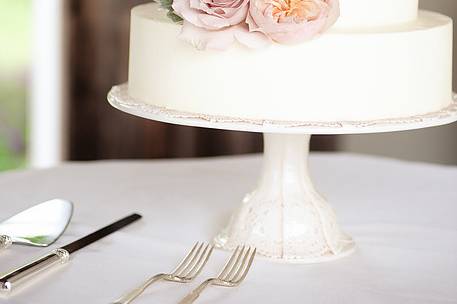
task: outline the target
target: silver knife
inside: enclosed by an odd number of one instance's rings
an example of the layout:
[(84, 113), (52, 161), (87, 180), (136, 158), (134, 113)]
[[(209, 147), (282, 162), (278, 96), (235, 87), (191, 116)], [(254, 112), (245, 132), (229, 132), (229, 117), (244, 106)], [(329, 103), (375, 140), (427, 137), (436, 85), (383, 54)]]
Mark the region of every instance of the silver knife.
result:
[(133, 214), (120, 220), (93, 233), (58, 249), (54, 250), (48, 254), (29, 263), (5, 274), (0, 277), (0, 291), (7, 292), (12, 291), (13, 287), (20, 283), (37, 274), (49, 269), (53, 266), (68, 263), (71, 254), (97, 241), (110, 234), (115, 232), (140, 219), (142, 216), (138, 214)]

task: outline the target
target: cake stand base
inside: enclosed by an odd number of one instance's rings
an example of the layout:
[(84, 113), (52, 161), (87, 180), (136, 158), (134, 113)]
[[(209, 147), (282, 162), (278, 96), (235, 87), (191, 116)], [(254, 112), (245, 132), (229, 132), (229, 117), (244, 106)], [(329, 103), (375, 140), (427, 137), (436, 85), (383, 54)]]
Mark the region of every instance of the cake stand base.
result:
[(308, 162), (310, 135), (264, 134), (264, 167), (258, 188), (252, 193), (246, 196), (240, 208), (232, 217), (228, 225), (215, 239), (216, 246), (223, 249), (232, 250), (238, 245), (243, 244), (255, 246), (260, 254), (278, 262), (297, 263), (317, 263), (336, 259), (346, 256), (354, 251), (355, 245), (352, 238), (343, 233), (338, 225), (334, 211), (321, 195), (316, 191), (309, 175)]

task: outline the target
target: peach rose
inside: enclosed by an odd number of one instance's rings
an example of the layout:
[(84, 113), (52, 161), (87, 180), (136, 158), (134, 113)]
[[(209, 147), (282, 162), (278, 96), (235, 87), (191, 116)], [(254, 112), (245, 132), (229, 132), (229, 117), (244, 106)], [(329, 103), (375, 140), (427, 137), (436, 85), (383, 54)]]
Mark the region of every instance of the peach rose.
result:
[(339, 4), (338, 0), (251, 0), (247, 20), (248, 25), (251, 32), (261, 32), (274, 41), (286, 44), (299, 43), (308, 40), (325, 31), (335, 23), (339, 16)]

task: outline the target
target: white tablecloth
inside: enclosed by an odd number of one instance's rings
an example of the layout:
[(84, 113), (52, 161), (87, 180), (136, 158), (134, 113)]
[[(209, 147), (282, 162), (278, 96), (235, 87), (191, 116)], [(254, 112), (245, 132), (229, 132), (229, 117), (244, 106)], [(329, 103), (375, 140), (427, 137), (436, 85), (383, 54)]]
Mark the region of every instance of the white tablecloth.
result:
[[(144, 214), (144, 219), (74, 254), (71, 263), (38, 280), (27, 288), (9, 298), (0, 298), (0, 303), (28, 304), (75, 303), (108, 303), (152, 274), (171, 270), (196, 240), (210, 240), (223, 226), (231, 213), (239, 204), (244, 194), (254, 188), (261, 166), (261, 159), (257, 156), (203, 160), (99, 162), (89, 163), (70, 163), (55, 169), (12, 172), (0, 175), (1, 218), (6, 218), (38, 202), (57, 197), (73, 200), (76, 208), (73, 220), (66, 233), (53, 248), (71, 241), (134, 211)], [(316, 154), (311, 157), (311, 167), (317, 187), (324, 193), (336, 210), (342, 227), (355, 238), (359, 249), (352, 256), (335, 262), (315, 265), (282, 265), (257, 259), (246, 281), (238, 289), (211, 288), (203, 294), (198, 303), (263, 303), (267, 304), (302, 303), (400, 303), (457, 303), (457, 168), (404, 162), (386, 159), (342, 154)], [(217, 251), (199, 278), (192, 284), (184, 285), (163, 282), (150, 289), (137, 303), (175, 303), (202, 280), (218, 273), (229, 253)], [(0, 266), (3, 271), (50, 250), (17, 246), (0, 255)]]

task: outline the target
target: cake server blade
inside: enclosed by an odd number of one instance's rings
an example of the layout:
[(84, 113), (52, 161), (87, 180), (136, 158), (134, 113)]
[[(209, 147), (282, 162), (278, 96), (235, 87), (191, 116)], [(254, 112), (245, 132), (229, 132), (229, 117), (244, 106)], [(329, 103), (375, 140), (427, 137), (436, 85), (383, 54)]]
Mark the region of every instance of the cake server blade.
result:
[(8, 248), (11, 244), (18, 244), (42, 247), (46, 247), (52, 244), (63, 234), (71, 219), (73, 212), (73, 205), (70, 201), (59, 199), (54, 199), (42, 203), (32, 207), (0, 223), (0, 249)]

